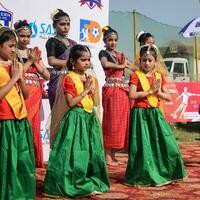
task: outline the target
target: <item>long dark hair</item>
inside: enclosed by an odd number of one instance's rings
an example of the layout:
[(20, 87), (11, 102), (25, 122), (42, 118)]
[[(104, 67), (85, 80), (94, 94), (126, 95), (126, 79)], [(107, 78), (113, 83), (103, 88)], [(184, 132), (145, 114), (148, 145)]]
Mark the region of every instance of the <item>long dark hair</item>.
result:
[(0, 30), (0, 45), (1, 45), (5, 42), (11, 39), (15, 39), (16, 41), (16, 36), (13, 30), (9, 28), (5, 27), (1, 27)]
[(87, 46), (83, 45), (78, 45), (80, 44), (73, 46), (70, 50), (69, 57), (67, 62), (67, 66), (70, 72), (73, 68), (73, 63), (71, 63), (78, 60), (76, 59), (78, 59), (82, 56), (83, 52), (89, 52), (91, 54), (90, 50)]

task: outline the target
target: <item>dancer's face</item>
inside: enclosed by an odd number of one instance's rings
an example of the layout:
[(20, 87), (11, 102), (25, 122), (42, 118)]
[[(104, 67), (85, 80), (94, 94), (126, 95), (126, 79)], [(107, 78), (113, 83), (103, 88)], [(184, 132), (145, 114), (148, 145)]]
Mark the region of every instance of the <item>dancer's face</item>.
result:
[(26, 28), (27, 29), (23, 29), (19, 31), (17, 35), (18, 35), (18, 46), (22, 48), (26, 48), (30, 43), (30, 41), (32, 33), (30, 29)]
[(105, 45), (107, 49), (112, 51), (112, 50), (116, 49), (116, 48), (118, 44), (118, 36), (116, 34), (112, 34), (106, 39), (105, 44)]
[(147, 44), (151, 45), (155, 44), (155, 41), (153, 37), (148, 37), (145, 44)]
[(155, 62), (156, 62), (154, 57), (153, 55), (149, 53), (150, 54), (145, 54), (141, 57), (140, 61), (140, 65), (142, 70), (144, 73), (148, 73), (152, 72), (155, 66)]
[(74, 62), (74, 66), (76, 70), (82, 72), (80, 73), (84, 73), (91, 65), (90, 58), (91, 58), (91, 54), (88, 52), (83, 52), (81, 56), (82, 57), (80, 57)]
[(5, 42), (1, 45), (0, 46), (0, 60), (6, 61), (8, 60), (12, 60), (13, 56), (15, 52), (16, 45), (16, 41), (14, 37), (13, 39), (11, 39)]
[(68, 32), (69, 34), (70, 26), (70, 21), (66, 18), (59, 20), (54, 26), (54, 27), (56, 30), (58, 34), (65, 36), (67, 36)]

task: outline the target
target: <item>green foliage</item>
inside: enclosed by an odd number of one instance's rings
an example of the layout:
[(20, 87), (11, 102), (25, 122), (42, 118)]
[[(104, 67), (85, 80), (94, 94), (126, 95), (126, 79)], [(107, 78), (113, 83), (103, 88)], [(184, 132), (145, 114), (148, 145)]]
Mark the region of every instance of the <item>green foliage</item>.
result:
[(200, 143), (200, 123), (198, 122), (194, 122), (192, 123), (178, 123), (172, 124), (170, 125), (175, 135), (176, 139), (178, 143), (191, 143), (195, 141), (197, 142), (199, 140)]

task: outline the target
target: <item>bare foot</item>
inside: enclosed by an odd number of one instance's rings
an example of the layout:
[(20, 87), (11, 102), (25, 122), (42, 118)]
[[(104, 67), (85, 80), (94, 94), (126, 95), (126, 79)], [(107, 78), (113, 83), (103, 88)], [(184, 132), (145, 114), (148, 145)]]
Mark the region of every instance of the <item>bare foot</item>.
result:
[(107, 160), (107, 165), (112, 166), (118, 166), (118, 162), (108, 161)]

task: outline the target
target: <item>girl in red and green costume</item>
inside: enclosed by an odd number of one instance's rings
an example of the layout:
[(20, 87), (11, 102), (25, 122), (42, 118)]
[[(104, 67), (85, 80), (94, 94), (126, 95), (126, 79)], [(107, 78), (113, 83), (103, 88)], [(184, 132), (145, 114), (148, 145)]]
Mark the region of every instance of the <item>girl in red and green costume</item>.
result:
[(36, 167), (43, 167), (44, 164), (42, 142), (40, 130), (41, 126), (40, 115), (41, 106), (42, 102), (43, 82), (49, 79), (50, 75), (43, 62), (41, 59), (41, 52), (36, 46), (34, 49), (28, 48), (31, 39), (32, 31), (30, 26), (26, 20), (18, 20), (14, 25), (18, 38), (18, 42), (16, 50), (17, 60), (23, 65), (23, 69), (25, 73), (25, 82), (28, 89), (29, 95), (25, 102), (27, 107), (28, 119), (31, 125), (33, 136), (35, 156), (35, 163)]
[(125, 178), (125, 183), (128, 185), (135, 185), (146, 186), (150, 185), (157, 186), (165, 185), (174, 181), (182, 180), (187, 176), (181, 155), (178, 148), (175, 138), (159, 107), (161, 98), (162, 99), (170, 102), (170, 96), (168, 93), (166, 85), (166, 73), (164, 68), (160, 67), (157, 59), (158, 49), (153, 45), (146, 45), (141, 48), (140, 53), (140, 69), (132, 74), (130, 81), (130, 89), (129, 96), (131, 100), (134, 100), (134, 104), (130, 116), (129, 143), (129, 155)]
[(12, 63), (11, 59), (14, 57), (16, 44), (16, 37), (13, 31), (9, 28), (1, 27), (0, 30), (0, 149), (0, 199), (5, 200), (23, 200), (27, 199), (34, 200), (35, 198), (36, 183), (35, 174), (34, 152), (32, 134), (30, 125), (27, 119), (27, 113), (24, 98), (28, 98), (28, 91), (24, 82), (22, 66), (15, 60)]
[(57, 197), (62, 196), (73, 197), (100, 194), (109, 190), (109, 182), (101, 135), (102, 137), (100, 124), (96, 115), (94, 108), (95, 97), (94, 78), (86, 73), (86, 71), (90, 66), (90, 59), (91, 55), (88, 47), (80, 45), (72, 47), (69, 55), (68, 66), (70, 70), (63, 80), (63, 86), (67, 103), (69, 109), (65, 114), (57, 133), (54, 141), (48, 164), (48, 167), (44, 183), (44, 191), (46, 196), (50, 196)]

